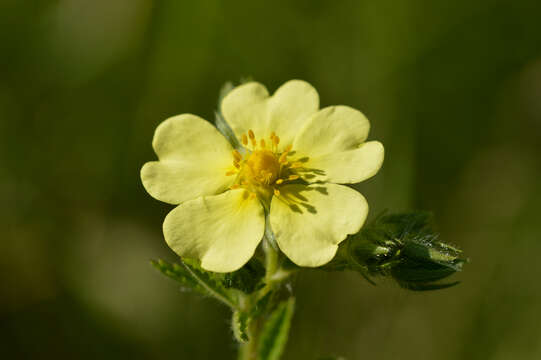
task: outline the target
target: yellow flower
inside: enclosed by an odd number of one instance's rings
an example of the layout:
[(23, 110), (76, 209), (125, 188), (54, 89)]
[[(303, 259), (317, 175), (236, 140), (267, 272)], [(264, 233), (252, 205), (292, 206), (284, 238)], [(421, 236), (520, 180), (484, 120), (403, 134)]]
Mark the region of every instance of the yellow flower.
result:
[(180, 256), (199, 259), (204, 269), (217, 272), (230, 272), (239, 269), (250, 259), (263, 237), (266, 225), (273, 233), (280, 250), (297, 265), (312, 267), (323, 265), (334, 257), (339, 243), (349, 235), (358, 232), (365, 220), (368, 210), (367, 202), (360, 193), (342, 184), (358, 183), (376, 174), (383, 162), (384, 150), (382, 144), (376, 141), (365, 142), (369, 131), (369, 122), (361, 112), (346, 106), (331, 106), (319, 110), (319, 96), (315, 89), (305, 81), (293, 80), (284, 84), (271, 96), (262, 84), (251, 82), (235, 88), (222, 100), (221, 112), (242, 146), (237, 150), (208, 122), (194, 115), (184, 114), (167, 119), (157, 127), (152, 145), (160, 161), (146, 162), (141, 171), (142, 181), (147, 191), (158, 200), (177, 205), (166, 217), (163, 227), (166, 242)]

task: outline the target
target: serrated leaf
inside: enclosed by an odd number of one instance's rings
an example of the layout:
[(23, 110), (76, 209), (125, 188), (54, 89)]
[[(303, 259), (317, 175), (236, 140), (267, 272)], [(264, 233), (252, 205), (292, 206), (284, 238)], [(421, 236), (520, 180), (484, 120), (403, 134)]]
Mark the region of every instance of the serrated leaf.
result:
[(209, 295), (206, 291), (190, 274), (185, 268), (185, 267), (178, 264), (172, 264), (160, 259), (156, 261), (151, 259), (151, 264), (163, 274), (168, 277), (180, 283), (183, 289), (195, 291), (203, 295)]
[(237, 297), (234, 289), (228, 290), (223, 284), (223, 274), (209, 272), (201, 268), (195, 260), (187, 259), (181, 259), (181, 264), (170, 264), (163, 260), (152, 261), (152, 264), (165, 275), (179, 282), (186, 287), (190, 288), (203, 295), (212, 297), (218, 300), (232, 308), (237, 308)]
[(248, 326), (250, 319), (248, 313), (240, 311), (234, 311), (232, 319), (232, 327), (235, 338), (241, 343), (247, 342), (249, 340), (248, 333)]
[(279, 360), (287, 342), (290, 325), (294, 310), (295, 298), (289, 298), (288, 300), (281, 302), (271, 314), (264, 326), (261, 337), (258, 349), (258, 360)]

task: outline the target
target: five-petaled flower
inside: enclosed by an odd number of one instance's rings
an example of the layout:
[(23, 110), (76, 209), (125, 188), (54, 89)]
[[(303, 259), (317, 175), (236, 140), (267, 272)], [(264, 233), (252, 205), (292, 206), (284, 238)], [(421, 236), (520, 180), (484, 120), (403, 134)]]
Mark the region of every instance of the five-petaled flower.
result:
[(165, 218), (163, 229), (166, 242), (180, 256), (199, 259), (204, 269), (217, 272), (230, 272), (239, 269), (251, 258), (264, 235), (266, 228), (273, 233), (278, 247), (290, 260), (300, 266), (316, 267), (325, 264), (334, 257), (339, 243), (351, 234), (359, 231), (367, 216), (368, 206), (364, 196), (344, 184), (358, 183), (376, 174), (383, 162), (384, 152), (382, 144), (376, 141), (365, 142), (369, 131), (369, 122), (361, 112), (346, 106), (332, 106), (320, 109), (318, 92), (305, 81), (293, 80), (283, 84), (271, 97), (263, 85), (253, 81), (239, 86), (226, 95), (221, 104), (221, 112), (241, 145), (237, 150), (208, 122), (192, 114), (183, 114), (167, 119), (157, 127), (152, 145), (160, 161), (146, 162), (141, 171), (142, 181), (147, 191), (158, 200), (177, 205)]

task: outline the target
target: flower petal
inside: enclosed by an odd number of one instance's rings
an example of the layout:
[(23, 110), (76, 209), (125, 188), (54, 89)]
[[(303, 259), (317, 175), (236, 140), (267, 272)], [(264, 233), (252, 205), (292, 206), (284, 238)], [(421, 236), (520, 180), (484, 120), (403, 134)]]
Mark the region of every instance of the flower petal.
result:
[(311, 185), (294, 184), (280, 187), (280, 196), (274, 196), (271, 203), (270, 214), (270, 223), (279, 247), (294, 263), (300, 266), (315, 267), (320, 266), (330, 261), (334, 257), (339, 243), (345, 239), (347, 235), (358, 232), (365, 220), (368, 212), (368, 205), (364, 197), (356, 191), (348, 187), (334, 184), (315, 184)]
[(211, 124), (199, 117), (189, 114), (183, 114), (168, 119), (161, 123), (156, 129), (153, 141), (153, 147), (160, 160), (146, 163), (141, 170), (141, 178), (144, 186), (148, 193), (158, 200), (173, 204), (177, 204), (204, 195), (216, 194), (226, 190), (233, 180), (224, 174), (231, 168), (233, 159), (231, 146), (227, 141)]
[(309, 83), (299, 80), (292, 80), (283, 84), (270, 98), (266, 88), (261, 84), (253, 82), (242, 85), (232, 90), (222, 101), (222, 113), (236, 135), (240, 139), (243, 133), (253, 130), (257, 138), (269, 138), (272, 132), (281, 137), (280, 146), (286, 146), (292, 143), (298, 130), (319, 107), (319, 97), (317, 92)]
[(243, 266), (252, 256), (263, 236), (265, 225), (264, 214), (262, 206), (257, 198), (250, 198), (249, 193), (243, 189), (228, 191), (220, 195), (202, 197), (185, 202), (174, 209), (167, 215), (163, 225), (163, 230), (166, 242), (177, 254), (190, 258), (200, 259), (202, 268), (210, 271), (221, 272), (232, 272)]
[(369, 133), (370, 124), (364, 115), (359, 111), (347, 106), (333, 106), (322, 109), (312, 116), (300, 131), (293, 145), (296, 158), (301, 160), (303, 167), (298, 172), (307, 182), (326, 181), (340, 183), (356, 183), (364, 180), (376, 174), (383, 162), (384, 149), (381, 143), (375, 141), (364, 143)]
[(377, 141), (370, 141), (360, 145), (357, 149), (333, 153), (316, 157), (312, 157), (303, 165), (304, 167), (297, 170), (298, 174), (305, 180), (310, 183), (317, 182), (328, 182), (344, 184), (352, 184), (361, 182), (373, 176), (378, 172), (382, 165), (384, 157), (384, 149), (382, 144)]

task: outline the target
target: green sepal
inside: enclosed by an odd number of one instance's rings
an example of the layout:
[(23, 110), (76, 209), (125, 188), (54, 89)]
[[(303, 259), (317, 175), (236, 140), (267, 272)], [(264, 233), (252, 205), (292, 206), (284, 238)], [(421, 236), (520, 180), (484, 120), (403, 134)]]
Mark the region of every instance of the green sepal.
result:
[(270, 315), (267, 320), (264, 326), (258, 348), (258, 360), (279, 360), (287, 342), (290, 325), (294, 310), (295, 299), (292, 297), (287, 300), (282, 301)]
[(225, 120), (221, 111), (221, 104), (224, 97), (236, 86), (231, 82), (226, 82), (221, 88), (219, 93), (218, 104), (218, 108), (215, 112), (215, 125), (218, 130), (229, 142), (233, 147), (237, 149), (241, 147), (239, 140), (236, 137), (229, 124)]

